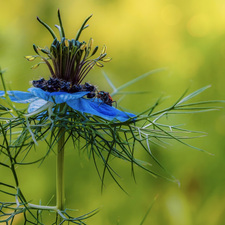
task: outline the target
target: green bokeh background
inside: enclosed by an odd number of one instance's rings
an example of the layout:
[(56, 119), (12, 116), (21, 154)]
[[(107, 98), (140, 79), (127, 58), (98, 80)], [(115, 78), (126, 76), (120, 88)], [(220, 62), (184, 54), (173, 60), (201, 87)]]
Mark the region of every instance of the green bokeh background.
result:
[[(167, 71), (152, 75), (127, 89), (128, 90), (150, 90), (150, 94), (126, 96), (120, 105), (135, 111), (139, 111), (151, 105), (162, 92), (171, 97), (160, 107), (165, 107), (174, 102), (191, 83), (193, 91), (211, 83), (211, 88), (201, 95), (197, 100), (204, 100), (225, 99), (224, 89), (225, 85), (225, 2), (220, 0), (209, 1), (197, 0), (184, 1), (176, 0), (72, 0), (6, 1), (0, 0), (0, 66), (8, 69), (5, 78), (8, 88), (26, 91), (30, 86), (29, 81), (42, 77), (48, 78), (49, 74), (47, 67), (42, 66), (35, 70), (29, 69), (33, 64), (26, 61), (22, 56), (33, 54), (32, 44), (43, 46), (51, 44), (52, 39), (48, 32), (36, 21), (36, 15), (52, 27), (57, 23), (57, 9), (60, 8), (66, 34), (69, 39), (74, 37), (83, 20), (90, 14), (95, 14), (89, 22), (90, 27), (82, 33), (81, 40), (88, 41), (91, 36), (94, 40), (94, 44), (100, 46), (106, 44), (108, 48), (108, 56), (112, 57), (113, 61), (106, 65), (104, 69), (116, 86), (120, 85), (150, 70), (162, 67), (168, 67)], [(93, 162), (88, 160), (85, 152), (79, 155), (73, 148), (71, 144), (67, 144), (66, 157), (66, 176), (65, 174), (67, 207), (79, 209), (76, 215), (80, 215), (103, 205), (99, 214), (89, 219), (88, 224), (101, 225), (116, 225), (119, 219), (121, 225), (139, 225), (156, 194), (158, 198), (144, 224), (171, 225), (220, 225), (225, 224), (224, 163), (224, 149), (225, 123), (224, 108), (220, 111), (179, 117), (172, 117), (166, 122), (172, 124), (186, 123), (185, 128), (206, 131), (209, 136), (187, 142), (214, 154), (214, 157), (173, 142), (167, 148), (151, 147), (153, 153), (176, 178), (180, 180), (180, 188), (175, 184), (159, 178), (155, 179), (143, 171), (136, 169), (137, 185), (131, 177), (129, 164), (116, 160), (112, 163), (122, 177), (121, 184), (130, 195), (130, 197), (120, 190), (108, 175), (105, 181), (106, 187), (102, 195), (100, 191), (101, 183), (94, 168)], [(51, 154), (40, 168), (36, 165), (18, 168), (21, 187), (28, 199), (37, 204), (41, 198), (45, 205), (55, 192), (55, 155)], [(99, 68), (95, 68), (88, 76), (86, 80), (98, 85), (100, 90), (111, 91)], [(147, 161), (151, 162), (149, 157), (138, 148), (138, 156)], [(44, 145), (40, 145), (33, 153), (33, 158), (40, 156), (40, 149), (45, 149)], [(0, 179), (9, 179), (0, 167)], [(19, 215), (14, 224), (23, 224)], [(154, 165), (154, 170), (164, 173)], [(120, 95), (114, 99), (119, 100)]]

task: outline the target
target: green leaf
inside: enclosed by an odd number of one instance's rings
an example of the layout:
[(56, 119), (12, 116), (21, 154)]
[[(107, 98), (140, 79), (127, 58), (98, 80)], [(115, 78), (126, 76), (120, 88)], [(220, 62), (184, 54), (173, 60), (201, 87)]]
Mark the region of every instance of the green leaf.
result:
[(198, 95), (202, 92), (211, 87), (211, 85), (209, 85), (204, 87), (200, 89), (199, 89), (196, 91), (190, 94), (181, 100), (176, 104), (176, 106), (181, 104), (193, 98)]
[[(113, 92), (117, 92), (117, 88), (114, 86), (112, 82), (109, 78), (105, 72), (106, 71), (102, 71), (103, 74), (108, 83), (111, 87), (113, 90)], [(112, 96), (112, 95), (111, 94), (111, 96)]]
[(49, 31), (53, 38), (53, 39), (57, 39), (57, 38), (53, 30), (45, 23), (38, 17), (37, 16), (37, 20)]
[(75, 38), (75, 40), (76, 42), (79, 38), (82, 32), (87, 26), (85, 28), (85, 26), (88, 21), (92, 16), (92, 13), (90, 16), (86, 18), (78, 32)]
[[(146, 77), (155, 73), (162, 72), (160, 71), (164, 71), (168, 68), (159, 68), (161, 69), (156, 69), (148, 72), (132, 80), (117, 88), (117, 91), (119, 91), (133, 84), (142, 79), (146, 78)], [(114, 92), (110, 95), (112, 96), (116, 94), (118, 94)]]
[(58, 8), (58, 17), (60, 26), (61, 30), (60, 28), (60, 33), (61, 39), (66, 36), (65, 35), (65, 34), (62, 22), (60, 14), (60, 10)]
[(150, 206), (143, 219), (141, 223), (140, 224), (140, 225), (144, 225), (143, 224), (145, 221), (147, 217), (150, 212), (152, 207), (156, 200), (158, 196), (158, 194), (154, 199)]

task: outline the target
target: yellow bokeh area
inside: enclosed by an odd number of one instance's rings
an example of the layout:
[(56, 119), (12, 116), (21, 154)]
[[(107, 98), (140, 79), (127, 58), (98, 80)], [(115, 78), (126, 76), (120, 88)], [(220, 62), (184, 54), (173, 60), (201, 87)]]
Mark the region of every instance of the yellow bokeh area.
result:
[[(46, 29), (36, 20), (36, 15), (52, 27), (58, 23), (56, 9), (60, 9), (66, 35), (70, 39), (74, 38), (84, 19), (91, 14), (94, 14), (89, 23), (90, 27), (83, 32), (80, 39), (87, 42), (91, 36), (94, 40), (94, 45), (102, 46), (107, 44), (107, 54), (114, 59), (105, 65), (104, 70), (117, 87), (134, 78), (151, 70), (164, 67), (168, 68), (163, 72), (154, 74), (129, 87), (125, 91), (150, 91), (146, 94), (128, 95), (121, 101), (120, 105), (134, 112), (139, 112), (152, 105), (163, 92), (165, 96), (170, 96), (160, 107), (166, 107), (175, 102), (191, 84), (190, 92), (210, 84), (213, 86), (195, 100), (225, 100), (225, 1), (217, 0), (211, 1), (149, 0), (47, 0), (29, 1), (25, 0), (7, 1), (0, 0), (0, 67), (8, 69), (4, 76), (8, 89), (26, 91), (30, 86), (30, 81), (42, 77), (49, 78), (49, 71), (44, 65), (34, 70), (29, 69), (35, 63), (26, 61), (23, 56), (34, 54), (32, 44), (44, 47), (51, 44), (52, 38)], [(87, 224), (98, 225), (139, 225), (144, 217), (155, 196), (159, 195), (143, 225), (225, 225), (225, 195), (224, 191), (225, 181), (225, 145), (224, 141), (225, 133), (225, 109), (201, 114), (169, 117), (166, 124), (185, 124), (183, 128), (207, 132), (201, 137), (186, 142), (213, 154), (213, 156), (172, 141), (165, 148), (152, 145), (151, 150), (156, 157), (181, 183), (180, 187), (173, 183), (163, 179), (152, 177), (144, 171), (135, 168), (137, 180), (136, 184), (131, 176), (130, 164), (117, 160), (112, 161), (115, 170), (123, 177), (117, 179), (130, 196), (126, 195), (107, 174), (103, 193), (101, 193), (101, 182), (95, 169), (93, 161), (88, 159), (85, 151), (79, 154), (70, 141), (66, 147), (66, 159), (65, 177), (67, 208), (77, 209), (75, 215), (79, 216), (101, 206), (98, 214), (87, 220)], [(21, 187), (27, 199), (36, 204), (41, 200), (42, 204), (47, 204), (55, 193), (55, 155), (51, 154), (39, 168), (38, 165), (19, 167), (18, 171)], [(85, 80), (97, 85), (100, 90), (111, 92), (112, 90), (106, 81), (100, 68), (94, 68)], [(32, 154), (34, 159), (47, 149), (43, 141)], [(152, 163), (151, 159), (140, 147), (137, 151), (137, 156), (148, 162)], [(11, 175), (7, 174), (0, 168), (0, 179), (10, 179)], [(12, 225), (23, 225), (22, 217), (18, 216)], [(153, 164), (152, 169), (160, 173), (164, 173), (157, 165)], [(45, 218), (50, 221), (49, 213), (45, 213)], [(0, 202), (4, 198), (0, 192)], [(54, 197), (50, 204), (55, 204)], [(115, 100), (119, 100), (120, 96), (116, 96)], [(225, 103), (219, 103), (223, 108)]]

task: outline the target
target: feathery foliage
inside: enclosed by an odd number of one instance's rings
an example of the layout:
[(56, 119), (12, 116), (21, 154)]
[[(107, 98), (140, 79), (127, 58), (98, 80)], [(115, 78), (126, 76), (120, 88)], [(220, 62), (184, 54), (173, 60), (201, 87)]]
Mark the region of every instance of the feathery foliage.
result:
[[(188, 144), (183, 140), (191, 138), (188, 134), (192, 134), (192, 131), (183, 129), (176, 125), (170, 125), (159, 123), (160, 119), (172, 114), (200, 113), (219, 109), (219, 107), (205, 105), (219, 102), (220, 101), (187, 102), (211, 86), (207, 86), (187, 95), (187, 91), (172, 105), (166, 109), (157, 111), (157, 108), (163, 98), (160, 98), (149, 108), (136, 116), (135, 121), (132, 118), (124, 122), (116, 121), (108, 121), (99, 117), (81, 113), (72, 109), (66, 105), (59, 111), (61, 104), (54, 105), (53, 112), (50, 119), (47, 110), (28, 118), (29, 122), (29, 130), (27, 125), (26, 112), (15, 108), (6, 93), (5, 99), (9, 106), (0, 105), (0, 131), (1, 135), (0, 154), (0, 165), (11, 171), (14, 181), (8, 184), (0, 182), (0, 192), (9, 196), (13, 196), (15, 202), (1, 202), (0, 214), (0, 222), (6, 222), (6, 224), (12, 224), (13, 218), (19, 214), (23, 214), (27, 224), (44, 224), (40, 215), (43, 210), (54, 212), (62, 218), (61, 224), (66, 221), (77, 224), (86, 224), (82, 221), (96, 213), (98, 209), (79, 217), (73, 218), (69, 216), (66, 210), (61, 211), (55, 207), (30, 204), (23, 195), (19, 186), (19, 182), (16, 170), (17, 166), (26, 166), (37, 163), (40, 164), (45, 160), (49, 154), (54, 153), (54, 147), (59, 143), (61, 136), (65, 134), (64, 147), (69, 139), (73, 139), (74, 149), (81, 151), (86, 151), (89, 158), (93, 160), (98, 174), (101, 180), (103, 189), (106, 173), (110, 174), (113, 180), (125, 191), (119, 183), (117, 179), (119, 176), (110, 163), (112, 158), (116, 158), (121, 159), (130, 163), (133, 176), (134, 177), (134, 167), (138, 166), (155, 177), (161, 177), (174, 182), (179, 183), (163, 166), (152, 153), (150, 148), (152, 144), (167, 144), (166, 140), (171, 139), (198, 150), (204, 151)], [(138, 145), (142, 147), (156, 163), (168, 173), (168, 177), (163, 176), (155, 172), (148, 167), (149, 162), (144, 162), (135, 158), (135, 150)], [(37, 142), (44, 141), (48, 147), (48, 151), (40, 158), (32, 162), (26, 160), (29, 154), (32, 154), (35, 146), (34, 138)], [(119, 88), (115, 88), (114, 94), (133, 83), (129, 82)], [(102, 169), (98, 163), (97, 158), (104, 164)], [(2, 71), (0, 74), (5, 89)], [(107, 76), (107, 79), (112, 86), (112, 83)], [(56, 220), (53, 224), (57, 224)], [(29, 214), (29, 220), (27, 214)]]
[[(124, 112), (126, 120), (121, 121), (116, 117), (112, 120), (83, 111), (72, 108), (73, 106), (64, 103), (44, 99), (46, 104), (29, 114), (26, 109), (19, 109), (12, 103), (12, 92), (8, 92), (3, 77), (3, 71), (0, 70), (0, 77), (4, 93), (1, 97), (6, 101), (0, 107), (0, 169), (8, 170), (12, 176), (11, 182), (7, 183), (0, 181), (0, 191), (9, 201), (0, 203), (0, 223), (12, 224), (18, 215), (24, 216), (24, 224), (45, 224), (42, 215), (44, 211), (50, 212), (56, 215), (52, 223), (57, 225), (65, 223), (83, 225), (87, 219), (97, 213), (99, 208), (83, 215), (71, 216), (65, 206), (63, 173), (64, 153), (68, 141), (72, 140), (75, 150), (85, 152), (94, 163), (97, 172), (101, 181), (101, 189), (103, 190), (105, 177), (108, 173), (120, 188), (125, 191), (118, 181), (119, 175), (112, 166), (111, 159), (119, 159), (129, 163), (132, 174), (135, 180), (135, 167), (139, 167), (155, 177), (161, 177), (179, 184), (178, 180), (160, 163), (151, 151), (152, 144), (160, 146), (168, 144), (167, 140), (173, 140), (197, 150), (204, 151), (187, 143), (184, 140), (204, 135), (204, 133), (184, 129), (179, 125), (170, 125), (163, 123), (162, 119), (172, 114), (201, 113), (220, 109), (211, 105), (222, 101), (212, 101), (188, 102), (211, 86), (207, 86), (189, 94), (187, 89), (176, 102), (169, 107), (158, 111), (158, 107), (165, 98), (159, 97), (153, 105), (135, 116)], [(56, 25), (60, 35), (60, 40), (58, 40), (53, 30), (38, 17), (38, 20), (50, 33), (54, 40), (49, 49), (33, 45), (36, 55), (24, 57), (29, 61), (34, 61), (38, 56), (48, 66), (52, 79), (43, 82), (50, 86), (45, 91), (46, 96), (51, 94), (52, 83), (57, 81), (60, 85), (69, 83), (68, 92), (63, 94), (68, 94), (73, 87), (84, 89), (73, 92), (87, 91), (81, 83), (90, 70), (96, 65), (102, 67), (102, 62), (109, 62), (112, 58), (106, 58), (106, 47), (104, 46), (99, 56), (95, 59), (89, 59), (97, 52), (98, 46), (92, 52), (93, 38), (87, 43), (78, 41), (82, 31), (87, 27), (86, 23), (92, 17), (90, 16), (85, 20), (74, 39), (68, 40), (65, 35), (60, 14), (58, 10), (59, 25)], [(55, 154), (57, 159), (57, 185), (56, 206), (42, 205), (35, 205), (23, 195), (17, 173), (18, 167), (27, 166), (34, 164), (41, 165), (49, 154)], [(99, 99), (109, 101), (108, 103), (103, 101), (94, 105), (96, 111), (107, 106), (110, 111), (116, 110), (111, 104), (113, 95), (120, 94), (133, 94), (142, 92), (123, 92), (125, 88), (150, 75), (165, 70), (161, 68), (147, 73), (117, 88), (105, 73), (103, 74), (113, 90), (111, 96), (106, 94), (107, 99)], [(150, 159), (166, 172), (167, 176), (159, 174), (149, 167), (150, 162), (145, 162), (137, 159), (135, 150), (140, 147), (149, 155)], [(44, 142), (48, 149), (42, 156), (34, 161), (29, 161), (29, 157), (40, 142)], [(95, 96), (95, 87), (88, 84), (94, 90), (88, 90), (91, 98)], [(58, 86), (55, 93), (63, 95)], [(47, 54), (46, 58), (40, 54)], [(37, 68), (40, 63), (32, 67)], [(81, 99), (87, 102), (81, 95)]]

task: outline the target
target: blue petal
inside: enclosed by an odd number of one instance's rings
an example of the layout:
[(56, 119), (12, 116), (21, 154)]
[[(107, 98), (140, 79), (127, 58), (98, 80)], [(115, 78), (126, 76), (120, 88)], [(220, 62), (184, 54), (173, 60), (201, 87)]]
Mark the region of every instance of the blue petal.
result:
[(120, 121), (123, 122), (127, 120), (131, 117), (133, 117), (137, 116), (131, 113), (123, 112), (117, 109), (99, 101), (99, 99), (90, 99), (80, 98), (76, 100), (71, 100), (66, 102), (70, 107), (74, 109), (83, 113), (87, 113), (101, 117), (107, 120), (113, 120), (115, 119)]
[(53, 102), (57, 104), (63, 103), (68, 101), (71, 100), (82, 98), (83, 96), (89, 93), (90, 92), (78, 92), (74, 93), (60, 92), (48, 92), (41, 90), (43, 89), (37, 88), (29, 88), (28, 91), (29, 91), (34, 95), (40, 98), (46, 100), (44, 101), (49, 101)]
[(47, 103), (48, 102), (42, 99), (38, 99), (38, 100), (31, 102), (28, 108), (28, 113), (32, 113), (34, 111), (38, 109)]
[[(28, 92), (16, 91), (9, 91), (7, 92), (11, 100), (12, 101), (18, 103), (29, 103), (39, 98), (36, 97), (36, 96)], [(5, 98), (5, 93), (4, 91), (0, 91), (0, 97)]]

